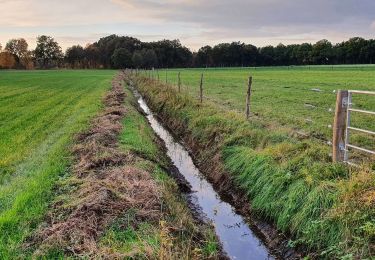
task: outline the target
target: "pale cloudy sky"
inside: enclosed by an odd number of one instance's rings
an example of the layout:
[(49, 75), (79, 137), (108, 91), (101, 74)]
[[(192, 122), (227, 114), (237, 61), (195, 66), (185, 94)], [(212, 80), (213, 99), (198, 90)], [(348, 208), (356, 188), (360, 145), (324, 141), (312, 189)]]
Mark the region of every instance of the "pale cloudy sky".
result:
[(165, 38), (170, 39), (180, 39), (182, 43), (195, 50), (204, 45), (222, 42), (242, 41), (260, 46), (264, 46), (270, 44), (275, 45), (281, 42), (287, 44), (291, 43), (312, 42), (325, 38), (337, 42), (356, 36), (367, 38), (375, 38), (375, 0), (224, 0), (0, 0), (0, 43), (4, 46), (8, 39), (22, 37), (27, 39), (31, 47), (35, 46), (35, 37), (42, 34), (54, 36), (64, 49), (69, 46), (76, 44), (86, 45), (93, 42), (106, 35), (113, 34), (133, 36), (145, 41), (152, 41)]

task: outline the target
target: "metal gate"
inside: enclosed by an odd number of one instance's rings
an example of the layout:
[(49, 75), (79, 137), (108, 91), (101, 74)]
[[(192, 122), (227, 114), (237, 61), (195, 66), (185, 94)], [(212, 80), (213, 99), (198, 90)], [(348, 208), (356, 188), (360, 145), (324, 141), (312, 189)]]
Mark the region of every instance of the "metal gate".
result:
[(356, 109), (352, 108), (353, 103), (352, 102), (353, 94), (366, 95), (371, 95), (375, 96), (375, 92), (367, 91), (349, 90), (348, 92), (347, 103), (345, 104), (347, 108), (346, 111), (346, 127), (345, 132), (344, 155), (344, 162), (345, 162), (351, 165), (355, 165), (354, 163), (350, 162), (349, 158), (349, 154), (351, 149), (359, 151), (371, 155), (375, 155), (375, 151), (367, 149), (351, 144), (350, 143), (350, 137), (351, 131), (359, 132), (362, 133), (375, 136), (375, 132), (373, 131), (363, 129), (354, 127), (351, 126), (351, 118), (353, 113), (360, 113), (375, 116), (375, 112), (366, 110)]

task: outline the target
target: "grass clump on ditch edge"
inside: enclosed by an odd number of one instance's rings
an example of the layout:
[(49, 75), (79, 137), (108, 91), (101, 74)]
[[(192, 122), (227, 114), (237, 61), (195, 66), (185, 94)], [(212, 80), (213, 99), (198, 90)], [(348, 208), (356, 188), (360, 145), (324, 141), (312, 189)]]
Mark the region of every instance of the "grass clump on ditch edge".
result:
[[(181, 136), (192, 149), (201, 168), (213, 180), (233, 181), (248, 197), (254, 213), (274, 222), (280, 230), (291, 234), (293, 241), (289, 241), (291, 246), (302, 246), (309, 256), (319, 258), (365, 258), (373, 257), (375, 253), (375, 234), (374, 230), (375, 212), (375, 176), (369, 167), (365, 166), (361, 170), (349, 169), (345, 165), (330, 163), (329, 148), (311, 140), (300, 140), (294, 137), (287, 128), (271, 125), (259, 118), (252, 118), (249, 122), (240, 114), (223, 108), (209, 101), (200, 104), (197, 100), (185, 93), (179, 94), (174, 87), (141, 78), (134, 78), (138, 88), (153, 109), (176, 134)], [(221, 182), (220, 187), (226, 187)]]

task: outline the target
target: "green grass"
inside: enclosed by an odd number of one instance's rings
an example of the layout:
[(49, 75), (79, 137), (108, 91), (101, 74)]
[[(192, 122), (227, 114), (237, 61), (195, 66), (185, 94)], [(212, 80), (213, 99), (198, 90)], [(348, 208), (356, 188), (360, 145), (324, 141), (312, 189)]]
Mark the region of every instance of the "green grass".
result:
[[(296, 130), (305, 132), (320, 139), (331, 140), (332, 130), (327, 126), (333, 123), (336, 96), (333, 90), (344, 89), (351, 89), (375, 91), (375, 66), (333, 66), (308, 66), (289, 67), (234, 68), (212, 69), (168, 69), (168, 82), (177, 85), (177, 73), (181, 71), (182, 90), (186, 91), (194, 97), (198, 97), (200, 74), (204, 72), (204, 96), (208, 99), (227, 108), (236, 110), (241, 112), (245, 111), (245, 98), (248, 76), (253, 75), (253, 91), (251, 101), (251, 109), (253, 113), (262, 117), (263, 121), (288, 126)], [(375, 111), (374, 97), (364, 97), (358, 95), (354, 97), (354, 107)], [(355, 126), (360, 126), (375, 132), (374, 120), (370, 117), (356, 114), (352, 119)], [(160, 81), (165, 82), (166, 70), (158, 70)], [(371, 142), (370, 148), (375, 148), (375, 142)], [(311, 91), (319, 88), (321, 92)]]
[[(293, 239), (289, 244), (303, 246), (305, 252), (317, 258), (331, 259), (340, 258), (372, 258), (375, 254), (374, 242), (375, 236), (375, 210), (373, 206), (375, 202), (375, 177), (373, 173), (374, 165), (360, 169), (348, 169), (345, 165), (332, 163), (329, 155), (330, 147), (310, 139), (300, 140), (290, 135), (288, 127), (269, 125), (268, 120), (261, 117), (245, 120), (243, 114), (207, 100), (202, 105), (189, 94), (178, 94), (174, 86), (169, 86), (144, 79), (138, 79), (137, 84), (140, 91), (145, 97), (149, 105), (175, 133), (192, 145), (199, 166), (215, 180), (215, 174), (227, 174), (248, 197), (255, 215), (274, 222), (280, 230), (290, 234)], [(218, 170), (212, 173), (213, 168)], [(225, 172), (219, 170), (225, 168)]]
[[(127, 97), (127, 113), (123, 121), (124, 126), (125, 130), (120, 137), (120, 142), (122, 145), (122, 149), (127, 151), (131, 151), (147, 159), (154, 161), (158, 161), (158, 158), (163, 158), (160, 154), (159, 148), (156, 146), (154, 133), (148, 124), (146, 118), (137, 111), (134, 107), (136, 104), (131, 104), (131, 102), (135, 102), (133, 98), (130, 101)], [(127, 90), (127, 96), (132, 96), (131, 92)]]
[[(180, 194), (176, 182), (168, 175), (165, 170), (169, 165), (166, 156), (160, 149), (157, 138), (148, 123), (146, 118), (136, 110), (137, 104), (132, 92), (126, 90), (125, 106), (127, 111), (123, 121), (124, 128), (119, 138), (121, 149), (125, 152), (131, 153), (135, 155), (131, 166), (145, 170), (151, 174), (158, 186), (161, 196), (162, 210), (162, 216), (159, 223), (140, 222), (132, 217), (132, 212), (127, 212), (121, 217), (115, 220), (111, 226), (100, 239), (101, 246), (108, 247), (117, 252), (138, 259), (148, 259), (151, 251), (152, 258), (181, 259), (190, 259), (199, 256), (203, 257), (216, 256), (218, 253), (218, 243), (213, 231), (206, 226), (196, 223), (193, 219), (190, 211), (185, 201)], [(181, 231), (175, 232), (169, 232), (171, 228)], [(197, 241), (198, 236), (202, 236), (201, 240)]]
[(55, 182), (62, 176), (69, 173), (70, 157), (69, 149), (74, 134), (87, 127), (89, 119), (96, 114), (101, 107), (101, 98), (109, 87), (115, 71), (0, 71), (0, 198), (0, 259), (6, 259), (13, 258), (20, 255), (22, 251), (20, 247), (25, 240), (41, 221), (48, 208), (49, 202), (53, 199)]

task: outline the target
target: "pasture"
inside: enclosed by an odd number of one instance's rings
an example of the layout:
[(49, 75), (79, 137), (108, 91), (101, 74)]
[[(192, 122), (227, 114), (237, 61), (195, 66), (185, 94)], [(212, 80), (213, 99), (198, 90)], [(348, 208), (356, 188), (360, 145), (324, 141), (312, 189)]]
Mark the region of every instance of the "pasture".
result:
[[(187, 91), (190, 95), (198, 97), (201, 72), (204, 74), (203, 87), (203, 95), (206, 100), (210, 100), (227, 108), (245, 112), (247, 82), (250, 74), (253, 78), (251, 104), (251, 110), (253, 115), (261, 117), (263, 121), (273, 124), (288, 126), (294, 130), (324, 141), (331, 141), (332, 131), (329, 127), (333, 122), (335, 107), (336, 95), (334, 91), (340, 89), (350, 89), (375, 91), (375, 65), (359, 66), (305, 66), (281, 67), (233, 68), (183, 69), (158, 70), (152, 74), (156, 78), (159, 73), (160, 81), (177, 85), (179, 72), (181, 73), (182, 91)], [(375, 111), (375, 103), (372, 97), (354, 96), (354, 107)], [(352, 118), (353, 124), (374, 131), (375, 125), (369, 116), (357, 115)]]
[(70, 157), (69, 148), (73, 140), (74, 134), (87, 127), (88, 121), (101, 107), (101, 98), (110, 87), (114, 71), (96, 71), (0, 71), (0, 214), (0, 258), (5, 259), (16, 252), (22, 242), (38, 224), (45, 213), (52, 198), (53, 188), (57, 180), (69, 172)]

